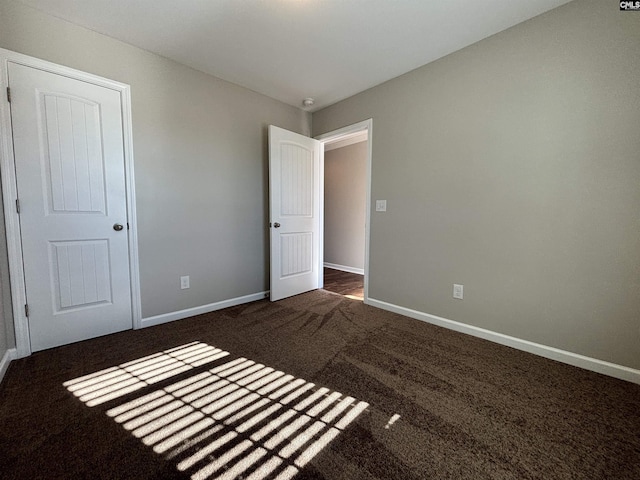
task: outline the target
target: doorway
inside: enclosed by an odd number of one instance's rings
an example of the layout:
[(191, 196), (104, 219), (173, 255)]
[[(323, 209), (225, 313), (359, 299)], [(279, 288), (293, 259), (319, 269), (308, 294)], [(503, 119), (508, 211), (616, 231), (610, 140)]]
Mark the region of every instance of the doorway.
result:
[(368, 229), (370, 213), (371, 119), (316, 137), (323, 144), (324, 185), (323, 214), (323, 289), (354, 299), (367, 301), (368, 269)]
[(365, 162), (364, 229), (364, 253), (363, 266), (356, 274), (362, 276), (362, 301), (368, 303), (369, 244), (371, 197), (372, 120), (370, 119), (319, 136), (314, 139), (271, 125), (269, 127), (269, 219), (270, 241), (270, 300), (275, 301), (312, 290), (324, 287), (324, 146), (341, 140), (349, 144), (354, 138), (366, 136), (364, 142), (366, 154)]

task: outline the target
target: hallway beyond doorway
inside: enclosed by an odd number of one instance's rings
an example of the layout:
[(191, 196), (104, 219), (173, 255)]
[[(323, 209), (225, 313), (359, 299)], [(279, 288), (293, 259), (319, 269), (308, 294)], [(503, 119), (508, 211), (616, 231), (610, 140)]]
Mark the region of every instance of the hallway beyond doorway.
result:
[(342, 295), (351, 298), (359, 300), (363, 300), (364, 294), (364, 276), (358, 274), (346, 272), (324, 267), (324, 289), (328, 291)]

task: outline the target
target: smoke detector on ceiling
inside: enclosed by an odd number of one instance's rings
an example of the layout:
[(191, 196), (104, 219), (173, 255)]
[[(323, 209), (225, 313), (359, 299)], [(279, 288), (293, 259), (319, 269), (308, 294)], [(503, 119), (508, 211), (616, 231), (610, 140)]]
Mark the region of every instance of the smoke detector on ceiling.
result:
[(304, 107), (310, 107), (314, 105), (315, 101), (313, 98), (310, 97), (303, 99), (302, 103)]

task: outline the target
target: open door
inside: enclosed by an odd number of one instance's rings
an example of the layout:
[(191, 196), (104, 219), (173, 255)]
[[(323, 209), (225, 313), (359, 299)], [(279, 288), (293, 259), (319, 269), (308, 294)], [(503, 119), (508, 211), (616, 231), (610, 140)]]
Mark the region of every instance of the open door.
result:
[(321, 272), (319, 258), (320, 253), (321, 181), (321, 143), (317, 140), (270, 125), (269, 134), (270, 220), (270, 262), (271, 266), (270, 299), (274, 301), (319, 288)]

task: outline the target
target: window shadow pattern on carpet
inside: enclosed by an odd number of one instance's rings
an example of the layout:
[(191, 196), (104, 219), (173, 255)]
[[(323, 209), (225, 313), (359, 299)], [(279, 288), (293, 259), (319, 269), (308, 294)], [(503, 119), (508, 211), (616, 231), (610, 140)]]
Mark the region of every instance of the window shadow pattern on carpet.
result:
[(174, 463), (178, 471), (186, 473), (194, 480), (216, 479), (221, 480), (287, 480), (292, 479), (354, 420), (368, 408), (367, 403), (306, 381), (243, 357), (230, 359), (231, 355), (227, 352), (202, 342), (193, 342), (65, 382), (64, 386), (88, 407), (106, 407), (106, 414), (157, 454)]

